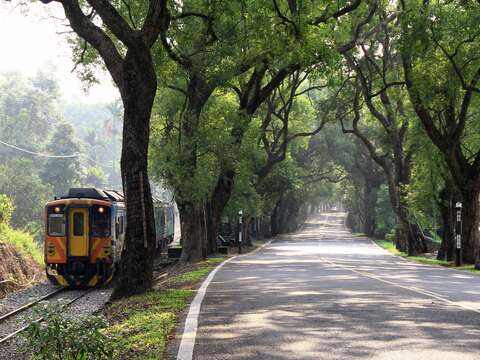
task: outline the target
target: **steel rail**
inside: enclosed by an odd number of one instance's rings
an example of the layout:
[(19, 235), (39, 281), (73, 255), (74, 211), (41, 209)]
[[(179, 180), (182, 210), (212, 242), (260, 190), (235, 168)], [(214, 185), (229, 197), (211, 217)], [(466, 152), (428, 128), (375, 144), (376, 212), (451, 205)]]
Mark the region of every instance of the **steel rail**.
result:
[(59, 293), (64, 291), (66, 289), (62, 288), (59, 288), (33, 301), (13, 310), (5, 314), (0, 316), (0, 323), (11, 317), (32, 307), (40, 302), (48, 299)]
[[(90, 288), (81, 294), (70, 300), (66, 303), (61, 305), (60, 308), (62, 309), (72, 304), (78, 300), (85, 296), (92, 291), (96, 289), (94, 288)], [(30, 325), (31, 324), (28, 324), (0, 339), (0, 344), (1, 344), (7, 341), (13, 337), (27, 329)], [(44, 319), (44, 317), (40, 317), (39, 319), (33, 321), (33, 322), (38, 323), (42, 322)]]

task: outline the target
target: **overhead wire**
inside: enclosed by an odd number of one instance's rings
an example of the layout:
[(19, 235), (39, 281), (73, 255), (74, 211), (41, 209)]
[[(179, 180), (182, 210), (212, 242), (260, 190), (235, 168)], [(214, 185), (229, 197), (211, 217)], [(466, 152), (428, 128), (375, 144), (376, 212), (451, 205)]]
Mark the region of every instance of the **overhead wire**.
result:
[(42, 153), (40, 153), (21, 148), (15, 145), (7, 143), (1, 140), (0, 139), (0, 143), (6, 146), (22, 152), (37, 156), (49, 158), (73, 158), (78, 157), (82, 155), (81, 153), (76, 153), (69, 155), (54, 155)]
[(2, 144), (10, 148), (26, 153), (31, 155), (38, 156), (46, 158), (62, 159), (75, 158), (83, 157), (88, 160), (102, 167), (117, 168), (117, 166), (103, 164), (89, 157), (85, 154), (79, 152), (67, 155), (54, 155), (36, 152), (16, 146), (17, 145), (10, 144), (0, 140), (0, 144)]

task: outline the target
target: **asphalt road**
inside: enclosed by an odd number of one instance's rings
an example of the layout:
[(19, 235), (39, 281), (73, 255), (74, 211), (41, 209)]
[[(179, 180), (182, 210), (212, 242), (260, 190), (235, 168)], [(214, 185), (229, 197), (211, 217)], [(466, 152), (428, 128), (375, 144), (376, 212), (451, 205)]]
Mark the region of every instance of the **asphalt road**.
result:
[(193, 358), (206, 360), (223, 359), (341, 359), (404, 360), (417, 359), (440, 360), (458, 360), (480, 359), (480, 277), (453, 270), (414, 264), (392, 256), (367, 239), (355, 237), (344, 230), (342, 213), (321, 215), (309, 221), (301, 232), (278, 240), (257, 253), (240, 257), (226, 264), (216, 275), (209, 287), (201, 309)]

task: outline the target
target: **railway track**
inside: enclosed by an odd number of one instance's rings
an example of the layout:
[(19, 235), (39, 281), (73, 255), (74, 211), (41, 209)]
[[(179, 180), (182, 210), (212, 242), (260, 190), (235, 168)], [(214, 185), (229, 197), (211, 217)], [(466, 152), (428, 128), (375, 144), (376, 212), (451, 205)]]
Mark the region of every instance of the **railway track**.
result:
[(42, 301), (48, 300), (49, 299), (59, 293), (64, 291), (64, 288), (59, 288), (31, 302), (21, 306), (7, 313), (0, 316), (0, 324), (12, 317), (32, 307)]
[[(1, 316), (0, 317), (0, 327), (8, 320), (10, 320), (43, 301), (48, 300), (61, 293), (69, 291), (63, 288), (59, 288), (27, 304), (21, 306)], [(12, 338), (26, 329), (30, 325), (26, 324), (17, 329), (0, 338), (0, 345), (6, 342)], [(91, 288), (82, 292), (78, 295), (70, 299), (66, 302), (61, 305), (61, 308), (64, 308), (74, 303), (88, 294), (95, 289)], [(33, 321), (37, 322), (41, 322), (45, 319), (42, 317)]]

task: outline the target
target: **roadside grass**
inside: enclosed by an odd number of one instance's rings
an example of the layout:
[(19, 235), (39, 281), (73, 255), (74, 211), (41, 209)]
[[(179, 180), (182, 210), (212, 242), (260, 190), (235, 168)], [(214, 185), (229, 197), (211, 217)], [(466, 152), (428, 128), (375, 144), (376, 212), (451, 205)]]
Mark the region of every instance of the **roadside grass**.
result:
[(227, 258), (218, 256), (196, 264), (186, 271), (170, 278), (166, 284), (158, 290), (152, 290), (144, 294), (130, 297), (113, 303), (104, 311), (110, 325), (104, 332), (112, 339), (116, 359), (160, 360), (164, 358), (164, 354), (168, 340), (176, 326), (178, 314), (184, 310), (195, 293), (194, 289), (199, 282), (204, 279), (215, 266)]
[(213, 268), (215, 266), (225, 260), (227, 257), (218, 256), (216, 257), (212, 257), (201, 263), (197, 269), (183, 273), (173, 277), (169, 282), (170, 285), (177, 285), (194, 283), (198, 282), (206, 277)]
[(382, 240), (372, 239), (376, 244), (393, 254), (407, 259), (415, 262), (430, 265), (440, 266), (454, 268), (458, 270), (471, 271), (469, 272), (479, 273), (480, 271), (474, 269), (474, 265), (466, 265), (459, 267), (455, 267), (455, 263), (443, 260), (439, 260), (432, 258), (424, 256), (409, 256), (405, 253), (398, 250), (392, 242), (386, 240)]
[(105, 332), (112, 340), (116, 359), (162, 359), (165, 348), (166, 339), (176, 326), (176, 314), (185, 308), (188, 300), (193, 295), (193, 290), (168, 289), (163, 291), (151, 291), (141, 295), (131, 297), (114, 303), (108, 310), (107, 319), (113, 319), (113, 323)]

